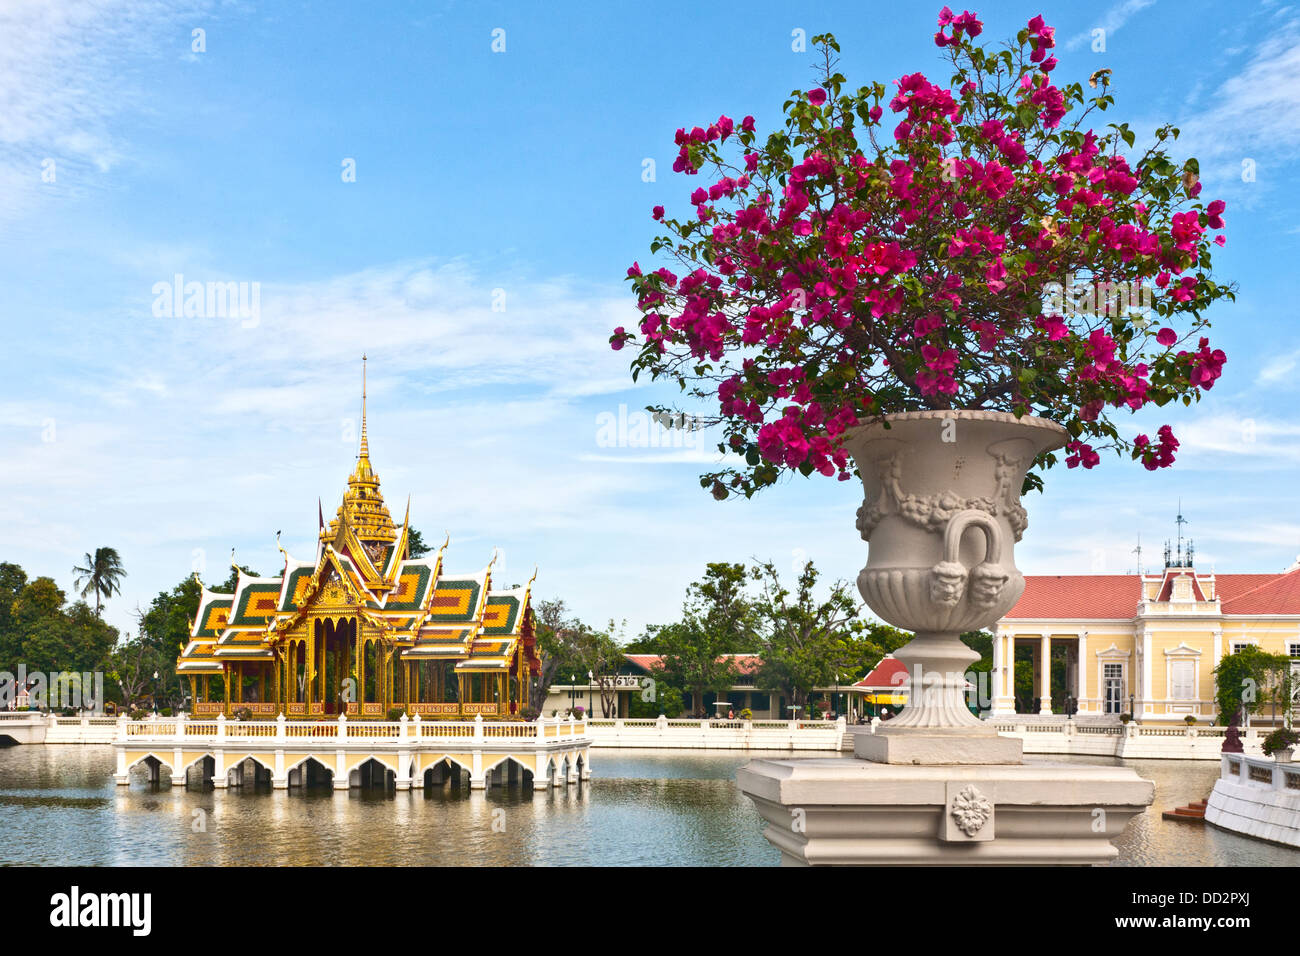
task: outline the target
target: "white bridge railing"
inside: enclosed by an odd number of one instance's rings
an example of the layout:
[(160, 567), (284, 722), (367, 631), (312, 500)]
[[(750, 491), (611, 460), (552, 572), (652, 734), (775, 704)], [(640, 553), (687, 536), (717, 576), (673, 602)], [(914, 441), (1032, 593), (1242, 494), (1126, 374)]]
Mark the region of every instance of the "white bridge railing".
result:
[(375, 743), (456, 740), (558, 743), (587, 734), (587, 721), (570, 718), (541, 718), (534, 722), (512, 722), (485, 720), (481, 717), (462, 721), (425, 721), (419, 716), (392, 721), (348, 721), (344, 715), (335, 720), (297, 720), (280, 716), (275, 720), (251, 721), (229, 720), (220, 714), (217, 718), (148, 718), (141, 720), (117, 719), (117, 743), (122, 744), (204, 740), (214, 742), (297, 742), (332, 740)]

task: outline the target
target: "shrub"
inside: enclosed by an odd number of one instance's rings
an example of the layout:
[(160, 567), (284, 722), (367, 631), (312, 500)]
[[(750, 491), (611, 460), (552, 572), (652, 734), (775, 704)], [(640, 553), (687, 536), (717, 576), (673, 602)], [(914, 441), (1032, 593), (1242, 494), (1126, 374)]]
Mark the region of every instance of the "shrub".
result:
[(751, 709), (747, 708), (743, 708), (740, 712), (739, 716), (743, 720), (752, 720), (753, 715)]
[(1275, 753), (1284, 749), (1293, 748), (1300, 743), (1300, 733), (1294, 730), (1286, 728), (1280, 728), (1270, 733), (1265, 739), (1262, 746), (1263, 751), (1266, 756), (1271, 756)]
[(387, 714), (387, 720), (392, 721), (399, 721), (405, 713), (405, 709), (401, 707), (393, 707), (388, 709)]
[(1119, 716), (1120, 721), (1124, 724), (1127, 724), (1133, 720), (1132, 714), (1128, 713), (1121, 713)]
[(1197, 722), (1196, 718), (1192, 715), (1187, 715), (1184, 719), (1185, 724), (1190, 727), (1190, 726), (1194, 726)]
[(253, 718), (253, 714), (250, 708), (242, 707), (233, 711), (233, 715), (237, 720), (244, 721), (250, 720)]
[(169, 717), (173, 716), (173, 712), (172, 708), (168, 707), (163, 707), (160, 712), (161, 716), (165, 717)]

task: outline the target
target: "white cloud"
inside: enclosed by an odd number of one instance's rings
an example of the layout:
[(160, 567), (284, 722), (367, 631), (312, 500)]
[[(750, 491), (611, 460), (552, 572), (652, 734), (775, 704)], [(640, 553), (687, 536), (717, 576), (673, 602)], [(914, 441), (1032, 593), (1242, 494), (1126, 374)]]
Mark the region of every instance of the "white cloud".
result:
[(1220, 85), (1207, 99), (1213, 106), (1178, 124), (1182, 133), (1178, 149), (1224, 167), (1220, 170), (1202, 168), (1203, 177), (1218, 173), (1226, 178), (1239, 178), (1241, 159), (1289, 155), (1300, 143), (1300, 22), (1292, 20), (1267, 33), (1243, 68)]
[(1066, 44), (1066, 49), (1075, 50), (1086, 44), (1091, 43), (1093, 38), (1092, 30), (1098, 28), (1105, 31), (1107, 41), (1126, 24), (1133, 15), (1154, 4), (1157, 0), (1121, 0), (1123, 1), (1107, 9), (1093, 27), (1071, 38)]
[(1257, 381), (1264, 385), (1274, 385), (1289, 380), (1300, 361), (1300, 350), (1280, 355), (1266, 361), (1258, 374)]
[[(147, 92), (128, 80), (138, 57), (166, 40), (168, 28), (180, 20), (194, 17), (206, 4), (201, 2), (167, 3), (142, 0), (9, 0), (0, 9), (0, 221), (21, 217), (36, 208), (42, 197), (77, 195), (97, 186), (102, 176), (122, 160), (124, 145), (111, 130), (111, 120), (122, 112), (141, 109)], [(54, 182), (42, 181), (42, 162), (54, 161)], [(173, 30), (172, 42), (183, 43), (181, 35)]]

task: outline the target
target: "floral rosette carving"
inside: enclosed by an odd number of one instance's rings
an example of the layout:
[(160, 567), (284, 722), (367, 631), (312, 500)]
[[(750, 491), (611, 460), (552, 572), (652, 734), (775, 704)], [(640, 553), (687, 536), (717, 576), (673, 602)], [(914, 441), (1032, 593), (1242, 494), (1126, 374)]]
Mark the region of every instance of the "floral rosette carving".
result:
[(974, 785), (967, 785), (953, 799), (951, 814), (958, 828), (968, 837), (972, 836), (983, 828), (992, 815), (993, 805)]

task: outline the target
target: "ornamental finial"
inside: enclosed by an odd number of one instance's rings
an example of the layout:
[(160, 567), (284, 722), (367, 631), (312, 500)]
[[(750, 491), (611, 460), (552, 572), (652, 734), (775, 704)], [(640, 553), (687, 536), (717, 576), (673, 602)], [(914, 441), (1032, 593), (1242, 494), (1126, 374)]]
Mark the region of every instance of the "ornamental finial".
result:
[(367, 424), (366, 419), (366, 370), (367, 356), (363, 353), (363, 388), (362, 419), (361, 436), (359, 458), (368, 458)]

